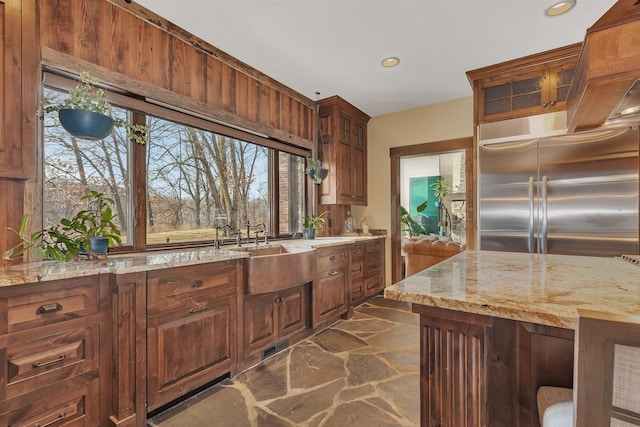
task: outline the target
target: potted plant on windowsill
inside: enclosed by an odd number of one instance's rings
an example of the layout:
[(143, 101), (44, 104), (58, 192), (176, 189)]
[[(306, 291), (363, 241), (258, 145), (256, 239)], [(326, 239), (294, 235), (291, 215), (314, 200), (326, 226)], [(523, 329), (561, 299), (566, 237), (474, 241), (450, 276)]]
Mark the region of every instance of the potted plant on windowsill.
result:
[(75, 215), (69, 218), (62, 218), (58, 224), (32, 233), (28, 236), (27, 231), (30, 216), (26, 213), (22, 218), (20, 228), (16, 230), (12, 229), (20, 238), (20, 242), (15, 246), (4, 253), (2, 258), (9, 260), (22, 255), (31, 248), (35, 248), (37, 255), (44, 259), (66, 261), (82, 258), (87, 259), (105, 259), (109, 247), (113, 247), (115, 243), (121, 244), (121, 231), (113, 221), (117, 215), (113, 214), (111, 207), (114, 203), (113, 199), (104, 196), (104, 194), (96, 191), (92, 191), (80, 199), (89, 202), (91, 208), (78, 211)]
[(78, 138), (93, 140), (98, 140), (107, 137), (112, 131), (114, 126), (124, 128), (129, 139), (141, 144), (148, 142), (148, 126), (132, 124), (127, 120), (122, 118), (112, 118), (111, 113), (111, 105), (104, 96), (104, 90), (96, 87), (100, 80), (83, 71), (80, 76), (81, 82), (76, 87), (69, 90), (70, 96), (59, 103), (54, 103), (48, 98), (42, 98), (41, 107), (37, 112), (37, 117), (42, 117), (47, 113), (57, 111), (62, 126), (72, 135)]
[(121, 245), (121, 231), (114, 221), (117, 215), (113, 213), (112, 208), (114, 200), (105, 196), (104, 193), (98, 192), (94, 190), (79, 200), (89, 201), (91, 208), (86, 210), (82, 210), (76, 214), (75, 229), (82, 235), (81, 240), (84, 248), (89, 248), (89, 256), (105, 256), (109, 248), (113, 247), (116, 243)]
[(315, 160), (310, 157), (306, 157), (307, 165), (305, 172), (309, 177), (316, 184), (321, 184), (323, 180), (327, 177), (328, 173), (328, 169), (323, 167), (321, 160)]
[(21, 256), (31, 248), (35, 248), (37, 255), (41, 258), (50, 260), (69, 261), (78, 256), (81, 252), (81, 241), (73, 228), (61, 223), (32, 233), (33, 234), (27, 235), (27, 230), (30, 218), (30, 214), (25, 214), (22, 218), (20, 226), (18, 230), (10, 228), (13, 231), (20, 237), (20, 243), (3, 253), (3, 259), (8, 260)]
[(304, 217), (303, 228), (303, 239), (315, 239), (315, 233), (321, 230), (323, 226), (325, 221), (322, 216), (328, 212), (326, 211), (318, 215), (309, 215)]

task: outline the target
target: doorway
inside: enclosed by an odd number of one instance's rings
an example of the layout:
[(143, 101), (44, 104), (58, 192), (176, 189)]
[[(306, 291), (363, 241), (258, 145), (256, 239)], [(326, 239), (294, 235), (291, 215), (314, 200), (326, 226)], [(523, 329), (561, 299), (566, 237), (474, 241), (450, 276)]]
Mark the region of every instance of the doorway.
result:
[[(420, 226), (416, 232), (421, 234), (440, 233), (444, 227), (444, 234), (466, 244), (468, 248), (475, 248), (475, 236), (476, 222), (474, 213), (475, 193), (473, 174), (473, 138), (466, 138), (393, 148), (390, 151), (391, 165), (391, 246), (392, 283), (403, 279), (401, 248), (403, 235), (408, 233), (401, 221), (403, 207), (412, 217), (417, 219)], [(440, 178), (446, 180), (451, 193), (446, 198), (445, 207), (435, 210), (433, 194), (429, 194), (433, 182)], [(427, 200), (427, 207), (417, 216), (416, 208), (423, 202)]]

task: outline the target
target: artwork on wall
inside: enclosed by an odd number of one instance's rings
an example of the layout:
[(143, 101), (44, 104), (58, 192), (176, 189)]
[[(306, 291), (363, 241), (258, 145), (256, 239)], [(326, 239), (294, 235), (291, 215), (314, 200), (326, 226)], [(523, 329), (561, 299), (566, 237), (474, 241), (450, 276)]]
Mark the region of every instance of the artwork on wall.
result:
[[(424, 226), (431, 233), (438, 233), (438, 222), (439, 212), (435, 205), (436, 198), (431, 184), (437, 180), (440, 176), (427, 176), (423, 177), (417, 177), (409, 178), (409, 212), (412, 218)], [(416, 208), (427, 199), (428, 204), (427, 207), (419, 216)]]

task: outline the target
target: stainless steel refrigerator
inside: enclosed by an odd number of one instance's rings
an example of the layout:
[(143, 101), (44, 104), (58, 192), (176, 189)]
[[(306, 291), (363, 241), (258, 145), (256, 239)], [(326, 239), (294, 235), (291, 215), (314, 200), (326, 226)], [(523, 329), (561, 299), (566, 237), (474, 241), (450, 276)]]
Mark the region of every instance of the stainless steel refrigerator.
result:
[(600, 256), (609, 256), (639, 253), (638, 151), (640, 138), (638, 128), (625, 128), (595, 132), (488, 144), (479, 141), (479, 249), (508, 251)]

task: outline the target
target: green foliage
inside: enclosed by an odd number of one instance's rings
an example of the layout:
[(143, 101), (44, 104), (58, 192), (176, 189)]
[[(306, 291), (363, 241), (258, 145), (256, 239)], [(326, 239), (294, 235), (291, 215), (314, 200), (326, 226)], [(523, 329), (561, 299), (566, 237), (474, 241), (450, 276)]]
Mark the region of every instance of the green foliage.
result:
[(318, 173), (320, 170), (324, 169), (321, 160), (315, 160), (311, 157), (306, 157), (307, 166), (305, 172), (311, 177), (312, 181), (316, 184), (321, 184), (323, 180)]
[(432, 189), (433, 187), (435, 197), (442, 201), (450, 191), (449, 183), (443, 177), (439, 177), (436, 181), (431, 184)]
[(69, 90), (70, 96), (65, 98), (62, 102), (55, 104), (49, 99), (45, 97), (41, 102), (41, 107), (37, 112), (37, 117), (43, 117), (44, 114), (65, 109), (69, 109), (86, 110), (108, 116), (112, 118), (115, 126), (125, 129), (128, 139), (133, 140), (139, 144), (146, 144), (149, 139), (149, 126), (143, 125), (131, 124), (128, 120), (121, 118), (115, 118), (111, 117), (111, 105), (105, 97), (104, 90), (95, 86), (100, 80), (91, 76), (86, 72), (82, 72), (80, 76), (82, 81), (76, 87)]
[(44, 259), (67, 261), (71, 260), (80, 253), (80, 239), (73, 236), (72, 230), (63, 224), (59, 224), (35, 232), (30, 235), (26, 232), (30, 218), (29, 214), (25, 214), (22, 219), (19, 230), (12, 229), (21, 239), (21, 243), (6, 251), (3, 255), (3, 259), (9, 260), (22, 255), (30, 249), (35, 248), (37, 255)]
[(322, 216), (328, 212), (326, 211), (318, 215), (309, 215), (304, 217), (303, 228), (308, 229), (312, 229), (317, 231), (321, 230), (325, 222), (325, 220)]
[(72, 218), (62, 218), (58, 224), (27, 235), (27, 229), (30, 217), (28, 213), (23, 216), (19, 230), (12, 229), (20, 238), (20, 243), (5, 252), (2, 258), (9, 260), (22, 255), (31, 248), (35, 248), (37, 256), (45, 259), (69, 261), (81, 253), (81, 247), (86, 249), (90, 248), (90, 237), (106, 237), (109, 242), (109, 247), (113, 247), (115, 243), (121, 244), (121, 231), (113, 221), (117, 215), (113, 214), (111, 207), (114, 203), (113, 199), (106, 197), (100, 192), (92, 191), (80, 199), (89, 202), (92, 208), (78, 211)]
[[(401, 206), (401, 213), (400, 217), (401, 223), (404, 227), (403, 228), (404, 231), (408, 232), (410, 237), (413, 236), (427, 234), (427, 232), (424, 226), (413, 219), (410, 214), (405, 208)], [(427, 207), (428, 203), (426, 200), (415, 208), (419, 216), (423, 214), (422, 213)]]
[(91, 237), (106, 237), (109, 241), (109, 247), (113, 247), (115, 243), (121, 244), (121, 230), (113, 221), (117, 215), (113, 213), (112, 208), (114, 200), (105, 196), (104, 193), (93, 190), (88, 194), (79, 199), (87, 201), (92, 205), (91, 209), (79, 211), (71, 220), (66, 219), (60, 220), (63, 225), (67, 223), (70, 228), (76, 230), (82, 237), (84, 247), (89, 247), (88, 242)]

